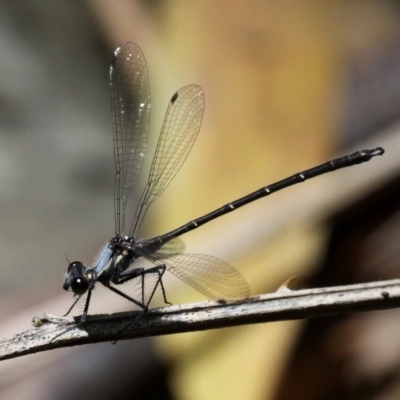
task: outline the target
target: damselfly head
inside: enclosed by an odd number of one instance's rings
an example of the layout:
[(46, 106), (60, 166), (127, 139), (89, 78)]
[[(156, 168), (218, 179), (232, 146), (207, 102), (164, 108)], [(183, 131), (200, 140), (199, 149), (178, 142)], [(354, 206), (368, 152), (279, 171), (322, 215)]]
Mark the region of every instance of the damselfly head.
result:
[(64, 290), (71, 291), (78, 295), (82, 295), (88, 290), (89, 286), (89, 280), (86, 276), (86, 268), (83, 263), (77, 261), (74, 262), (70, 263), (68, 267), (68, 271), (65, 277), (65, 281), (63, 287)]

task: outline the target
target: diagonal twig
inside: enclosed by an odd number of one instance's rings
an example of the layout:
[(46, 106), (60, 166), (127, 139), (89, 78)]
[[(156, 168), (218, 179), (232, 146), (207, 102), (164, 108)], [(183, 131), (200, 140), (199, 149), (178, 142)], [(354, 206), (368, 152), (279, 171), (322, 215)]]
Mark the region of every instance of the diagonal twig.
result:
[(126, 312), (114, 314), (90, 316), (85, 324), (74, 327), (79, 318), (69, 317), (59, 317), (48, 314), (33, 319), (34, 328), (7, 339), (0, 340), (0, 360), (3, 360), (52, 349), (91, 343), (131, 339), (143, 337), (206, 330), (249, 324), (307, 318), (335, 316), (368, 311), (375, 311), (400, 307), (400, 279), (362, 284), (292, 291), (283, 285), (276, 293), (255, 296), (235, 301), (211, 301), (154, 309), (150, 310), (144, 317), (137, 318), (138, 312)]

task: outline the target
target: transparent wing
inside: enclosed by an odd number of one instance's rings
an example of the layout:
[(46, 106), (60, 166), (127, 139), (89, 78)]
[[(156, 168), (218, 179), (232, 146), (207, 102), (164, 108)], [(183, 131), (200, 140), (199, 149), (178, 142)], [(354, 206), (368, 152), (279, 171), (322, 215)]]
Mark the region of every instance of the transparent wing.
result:
[(184, 242), (178, 237), (173, 238), (165, 243), (160, 243), (157, 239), (159, 238), (154, 238), (135, 241), (135, 252), (139, 255), (153, 260), (162, 259), (169, 257), (178, 255), (184, 252), (185, 248)]
[(165, 264), (168, 270), (183, 281), (197, 290), (208, 298), (223, 298), (227, 299), (247, 297), (250, 293), (248, 284), (240, 273), (232, 266), (226, 262), (211, 256), (202, 254), (180, 254), (180, 255), (164, 258), (155, 258), (144, 255), (148, 260), (157, 265)]
[(116, 49), (110, 67), (110, 80), (114, 149), (114, 155), (116, 171), (115, 194), (115, 230), (117, 235), (123, 236), (127, 201), (134, 187), (143, 164), (148, 138), (149, 131), (151, 100), (147, 65), (143, 53), (135, 43), (127, 42)]
[(137, 232), (149, 207), (163, 192), (175, 176), (185, 161), (197, 137), (201, 124), (204, 108), (204, 94), (201, 88), (196, 85), (189, 85), (178, 90), (171, 99), (167, 110), (162, 129), (150, 171), (148, 182), (142, 195), (135, 216), (129, 236), (134, 236)]

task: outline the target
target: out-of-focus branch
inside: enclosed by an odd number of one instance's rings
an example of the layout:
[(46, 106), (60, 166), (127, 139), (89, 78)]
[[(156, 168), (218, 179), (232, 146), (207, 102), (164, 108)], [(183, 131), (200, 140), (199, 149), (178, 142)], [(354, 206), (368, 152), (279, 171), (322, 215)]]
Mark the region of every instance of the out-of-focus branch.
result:
[(98, 342), (112, 342), (143, 337), (197, 331), (258, 323), (306, 318), (335, 316), (367, 311), (375, 311), (400, 307), (400, 279), (394, 280), (336, 287), (292, 291), (287, 286), (283, 286), (275, 293), (256, 296), (235, 301), (211, 301), (154, 309), (150, 310), (145, 316), (138, 317), (138, 313), (128, 312), (115, 314), (90, 316), (84, 325), (74, 326), (80, 317), (58, 317), (47, 314), (33, 319), (34, 328), (14, 336), (0, 341), (0, 360), (8, 359), (52, 349)]

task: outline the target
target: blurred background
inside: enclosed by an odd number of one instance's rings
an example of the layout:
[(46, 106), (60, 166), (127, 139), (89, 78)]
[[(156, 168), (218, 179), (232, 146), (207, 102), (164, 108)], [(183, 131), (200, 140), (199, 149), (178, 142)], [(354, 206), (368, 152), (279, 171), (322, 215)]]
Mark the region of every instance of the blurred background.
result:
[[(365, 282), (399, 277), (400, 265), (399, 237), (400, 231), (400, 5), (398, 1), (365, 2), (360, 0), (327, 2), (289, 0), (282, 2), (208, 1), (173, 1), (95, 0), (64, 2), (57, 0), (34, 1), (0, 2), (0, 232), (1, 278), (0, 337), (9, 337), (30, 327), (31, 318), (46, 312), (63, 315), (72, 303), (72, 296), (61, 288), (69, 259), (91, 263), (102, 245), (114, 235), (113, 203), (114, 175), (108, 72), (112, 52), (124, 41), (135, 41), (145, 53), (149, 69), (152, 98), (152, 120), (147, 167), (150, 163), (169, 99), (178, 88), (192, 82), (201, 85), (206, 94), (206, 109), (200, 136), (182, 170), (148, 214), (141, 235), (145, 237), (163, 233), (261, 187), (339, 155), (364, 148), (385, 147), (387, 154), (368, 163), (342, 170), (272, 195), (184, 236), (188, 251), (213, 255), (233, 264), (249, 282), (252, 294), (274, 292), (288, 278), (299, 275), (293, 289)], [(0, 399), (9, 399), (273, 399), (394, 399), (400, 396), (400, 367), (399, 310), (309, 321), (290, 321), (122, 342), (98, 344), (40, 353), (0, 363)], [(91, 314), (129, 310), (130, 305), (99, 287), (94, 292), (90, 310)], [(204, 299), (199, 293), (168, 275), (164, 280), (169, 300), (176, 305)], [(161, 306), (163, 302), (156, 298), (153, 306)]]

